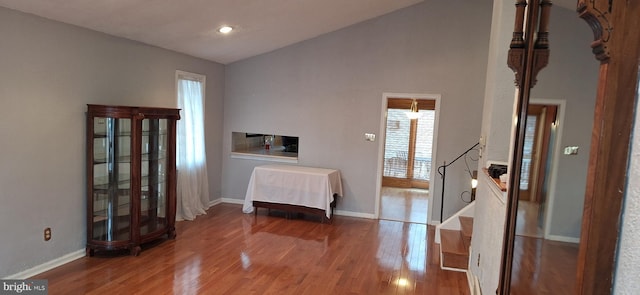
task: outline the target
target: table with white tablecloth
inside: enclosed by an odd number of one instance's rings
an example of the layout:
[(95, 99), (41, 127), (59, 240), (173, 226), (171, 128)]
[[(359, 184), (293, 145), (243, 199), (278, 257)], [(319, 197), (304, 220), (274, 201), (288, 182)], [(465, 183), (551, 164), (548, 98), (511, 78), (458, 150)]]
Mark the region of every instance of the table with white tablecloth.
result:
[(339, 170), (322, 168), (285, 165), (264, 165), (255, 167), (252, 173), (246, 193), (243, 212), (248, 213), (254, 212), (254, 207), (262, 207), (278, 209), (291, 209), (302, 212), (317, 213), (323, 212), (327, 219), (331, 219), (337, 196), (343, 196), (341, 177)]

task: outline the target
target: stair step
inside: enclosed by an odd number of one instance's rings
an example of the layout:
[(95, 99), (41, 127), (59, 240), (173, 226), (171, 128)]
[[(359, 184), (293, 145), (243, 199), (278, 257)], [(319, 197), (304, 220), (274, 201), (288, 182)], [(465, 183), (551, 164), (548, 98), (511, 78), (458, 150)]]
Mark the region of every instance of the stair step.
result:
[(440, 232), (441, 240), (442, 264), (443, 266), (448, 267), (462, 269), (467, 269), (469, 252), (468, 254), (468, 248), (465, 248), (461, 232), (458, 230), (451, 230), (441, 229)]
[(473, 217), (463, 216), (459, 216), (459, 219), (461, 226), (462, 235), (471, 237), (473, 230)]
[(468, 249), (471, 243), (471, 239), (473, 230), (473, 217), (463, 216), (459, 216), (459, 220), (460, 222), (462, 235), (465, 248)]
[(442, 259), (443, 259), (442, 264), (443, 267), (459, 269), (464, 270), (468, 269), (468, 265), (469, 257), (467, 256), (457, 254), (445, 253), (441, 253), (443, 254)]
[(454, 230), (440, 229), (441, 241), (441, 245), (443, 253), (463, 254), (468, 254), (468, 249), (465, 249), (461, 234), (459, 230)]

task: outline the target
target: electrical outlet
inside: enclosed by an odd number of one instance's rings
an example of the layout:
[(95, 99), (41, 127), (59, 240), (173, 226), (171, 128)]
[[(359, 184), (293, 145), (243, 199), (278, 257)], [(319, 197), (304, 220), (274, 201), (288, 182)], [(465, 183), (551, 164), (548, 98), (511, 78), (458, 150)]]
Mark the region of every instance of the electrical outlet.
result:
[(48, 227), (44, 229), (44, 239), (45, 241), (49, 241), (52, 237), (51, 228)]

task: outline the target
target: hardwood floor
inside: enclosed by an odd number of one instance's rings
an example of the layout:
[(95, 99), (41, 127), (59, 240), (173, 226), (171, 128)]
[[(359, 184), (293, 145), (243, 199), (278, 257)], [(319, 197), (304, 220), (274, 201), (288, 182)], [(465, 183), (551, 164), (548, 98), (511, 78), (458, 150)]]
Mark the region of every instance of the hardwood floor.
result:
[(319, 220), (287, 219), (276, 216), (267, 216), (267, 210), (259, 210), (257, 218), (252, 214), (242, 214), (240, 205), (220, 204), (209, 209), (207, 215), (200, 216), (194, 221), (177, 222), (177, 240), (168, 240), (151, 247), (144, 247), (139, 257), (124, 255), (113, 257), (85, 257), (37, 276), (36, 279), (48, 279), (49, 294), (448, 294), (469, 294), (466, 275), (458, 272), (442, 271), (438, 265), (437, 245), (433, 244), (434, 228), (428, 225), (384, 220), (370, 220), (336, 216), (332, 224), (321, 224)]
[(387, 187), (381, 187), (380, 219), (427, 224), (428, 205), (429, 195), (428, 190), (420, 189), (414, 189)]
[(533, 202), (525, 201), (518, 201), (518, 205), (516, 227), (516, 235), (526, 236), (531, 237), (540, 238), (544, 236), (544, 230), (540, 226), (539, 221), (540, 205)]
[(523, 236), (516, 236), (515, 241), (511, 285), (511, 295), (542, 294), (574, 294), (578, 249), (578, 244), (559, 242)]

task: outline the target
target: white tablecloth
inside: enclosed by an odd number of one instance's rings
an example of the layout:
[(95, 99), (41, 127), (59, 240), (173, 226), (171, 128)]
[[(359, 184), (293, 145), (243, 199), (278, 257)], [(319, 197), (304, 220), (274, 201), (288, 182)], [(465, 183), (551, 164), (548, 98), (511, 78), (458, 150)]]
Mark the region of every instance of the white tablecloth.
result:
[(341, 179), (339, 170), (309, 167), (284, 165), (266, 165), (255, 167), (251, 176), (248, 187), (243, 208), (243, 213), (250, 213), (254, 210), (252, 202), (257, 201), (287, 204), (303, 206), (325, 210), (327, 218), (331, 218), (331, 211), (330, 204), (334, 199), (334, 194), (341, 196), (343, 195)]

